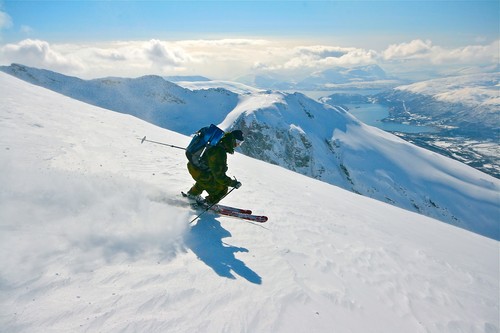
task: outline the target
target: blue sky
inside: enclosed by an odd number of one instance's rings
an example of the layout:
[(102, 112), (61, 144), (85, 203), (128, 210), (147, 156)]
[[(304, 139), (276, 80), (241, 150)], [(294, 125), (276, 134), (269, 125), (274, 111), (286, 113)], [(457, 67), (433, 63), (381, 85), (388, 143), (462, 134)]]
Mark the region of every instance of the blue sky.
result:
[[(13, 26), (4, 31), (4, 40), (11, 42), (30, 36), (55, 42), (78, 41), (93, 41), (155, 38), (166, 39), (226, 37), (254, 37), (300, 39), (309, 39), (325, 41), (345, 40), (344, 36), (352, 38), (358, 43), (372, 44), (372, 37), (378, 40), (382, 37), (388, 41), (397, 42), (404, 38), (435, 38), (441, 42), (456, 45), (475, 38), (498, 39), (499, 17), (499, 1), (42, 1), (4, 1), (4, 10), (12, 18)], [(22, 26), (30, 28), (30, 33), (23, 32)]]
[[(62, 45), (71, 44), (82, 53), (82, 46), (99, 47), (104, 55), (114, 54), (115, 59), (130, 58), (130, 54), (123, 54), (123, 49), (113, 53), (111, 44), (120, 41), (162, 41), (162, 46), (151, 46), (156, 55), (170, 57), (178, 54), (182, 59), (169, 59), (174, 66), (163, 66), (161, 70), (165, 72), (176, 72), (189, 71), (186, 58), (200, 60), (200, 53), (193, 55), (193, 49), (201, 49), (191, 44), (187, 47), (179, 44), (182, 40), (219, 40), (236, 39), (269, 41), (266, 47), (293, 47), (354, 48), (365, 52), (365, 62), (373, 62), (374, 57), (392, 59), (388, 49), (391, 45), (401, 45), (414, 51), (392, 48), (399, 56), (417, 51), (436, 54), (441, 50), (448, 50), (448, 56), (471, 46), (494, 47), (499, 38), (499, 1), (493, 1), (47, 1), (43, 0), (29, 1), (0, 1), (0, 45), (18, 45), (18, 49), (26, 49), (26, 40), (37, 41), (39, 50), (42, 42), (46, 50), (53, 51), (52, 57), (66, 58), (67, 67), (78, 67), (77, 63), (85, 61), (71, 54)], [(277, 69), (278, 65), (257, 59), (253, 67)], [(12, 60), (4, 54), (14, 54), (11, 47), (4, 51), (3, 61)], [(434, 57), (431, 62), (439, 62), (441, 58)], [(370, 51), (379, 52), (375, 56)]]

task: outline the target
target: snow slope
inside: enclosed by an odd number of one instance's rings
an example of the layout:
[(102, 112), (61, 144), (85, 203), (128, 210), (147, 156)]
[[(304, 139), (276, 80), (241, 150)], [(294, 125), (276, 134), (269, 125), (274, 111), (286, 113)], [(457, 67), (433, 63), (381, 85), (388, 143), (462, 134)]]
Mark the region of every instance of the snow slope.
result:
[(496, 239), (500, 239), (500, 230), (498, 218), (500, 214), (500, 184), (499, 180), (454, 160), (418, 147), (382, 130), (363, 124), (339, 107), (331, 107), (317, 102), (299, 93), (261, 92), (242, 97), (237, 106), (226, 118), (221, 127), (242, 129), (249, 144), (242, 145), (242, 151), (246, 154), (350, 190), (354, 192), (396, 205)]
[(500, 84), (500, 73), (482, 73), (469, 75), (450, 77), (430, 80), (397, 87), (395, 89), (434, 97), (437, 100), (445, 101), (453, 103), (460, 103), (474, 107), (483, 106), (490, 106), (495, 107), (484, 110), (482, 112), (494, 113), (498, 113), (500, 105), (500, 97), (498, 91)]
[(184, 146), (189, 138), (126, 115), (90, 106), (0, 73), (0, 183), (0, 331), (7, 332), (382, 332), (499, 332), (499, 266), (497, 241), (344, 190), (339, 188), (239, 154), (229, 157), (229, 174), (237, 176), (244, 185), (225, 199), (226, 204), (245, 207), (269, 215), (270, 221), (262, 226), (207, 214), (190, 227), (187, 222), (195, 213), (187, 208), (177, 194), (191, 185), (182, 151), (151, 144), (139, 144), (142, 135)]
[(78, 100), (108, 109), (133, 115), (152, 123), (185, 134), (191, 134), (197, 131), (202, 124), (221, 121), (225, 118), (228, 111), (235, 107), (238, 101), (238, 95), (228, 90), (220, 88), (209, 88), (202, 90), (189, 90), (166, 80), (159, 76), (151, 75), (135, 78), (118, 78), (112, 77), (90, 80), (85, 80), (60, 74), (55, 72), (14, 64), (10, 66), (0, 66), (0, 70), (20, 78), (28, 82), (44, 87)]
[(187, 89), (196, 91), (197, 90), (219, 89), (221, 88), (241, 95), (254, 93), (262, 91), (262, 89), (258, 89), (241, 83), (229, 81), (217, 80), (210, 80), (206, 81), (171, 81), (182, 87)]
[(498, 224), (500, 181), (463, 164), (412, 145), (392, 135), (363, 124), (339, 107), (328, 106), (311, 99), (302, 94), (259, 90), (236, 83), (213, 81), (183, 82), (189, 89), (176, 85), (157, 76), (147, 76), (134, 79), (109, 78), (86, 81), (52, 72), (18, 65), (0, 68), (13, 75), (92, 104), (131, 114), (165, 128), (189, 135), (209, 123), (219, 124), (223, 129), (237, 128), (243, 130), (246, 139), (240, 150), (246, 155), (266, 161), (369, 197), (411, 210), (495, 239), (500, 240), (500, 229)]

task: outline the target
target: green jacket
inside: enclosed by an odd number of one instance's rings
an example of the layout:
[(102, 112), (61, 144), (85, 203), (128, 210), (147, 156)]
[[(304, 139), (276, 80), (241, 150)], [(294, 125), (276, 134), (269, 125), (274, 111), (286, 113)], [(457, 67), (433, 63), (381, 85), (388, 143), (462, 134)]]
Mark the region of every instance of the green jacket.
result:
[(209, 168), (209, 171), (212, 175), (217, 183), (227, 186), (231, 186), (236, 181), (225, 175), (228, 169), (227, 164), (227, 153), (225, 148), (221, 145), (217, 145), (217, 146), (210, 148), (205, 152), (204, 157), (206, 161)]

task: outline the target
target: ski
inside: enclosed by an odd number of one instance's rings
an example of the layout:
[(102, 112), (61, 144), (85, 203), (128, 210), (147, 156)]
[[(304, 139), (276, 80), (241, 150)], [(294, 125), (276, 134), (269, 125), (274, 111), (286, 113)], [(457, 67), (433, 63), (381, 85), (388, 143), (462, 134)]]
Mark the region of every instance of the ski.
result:
[[(267, 221), (269, 217), (265, 216), (253, 215), (251, 210), (246, 209), (242, 209), (224, 205), (216, 204), (210, 207), (205, 203), (201, 202), (192, 202), (191, 207), (198, 210), (201, 209), (207, 209), (212, 212), (220, 215), (237, 218), (253, 222), (263, 223)], [(183, 197), (187, 198), (187, 193), (181, 192)]]
[(242, 213), (230, 210), (220, 209), (214, 209), (213, 207), (209, 209), (221, 215), (237, 218), (249, 221), (261, 223), (265, 223), (268, 219), (268, 217), (266, 216), (262, 216), (250, 214)]
[(252, 210), (246, 209), (236, 208), (234, 207), (217, 204), (212, 208), (231, 211), (244, 214), (252, 214)]
[[(228, 206), (223, 205), (219, 204), (215, 204), (212, 208), (212, 210), (216, 210), (218, 209), (232, 211), (239, 213), (246, 214), (252, 214), (252, 210), (248, 209), (244, 209)], [(188, 197), (186, 193), (182, 192), (181, 193), (184, 198), (186, 198)], [(201, 206), (206, 205), (203, 203), (196, 203), (196, 205)]]

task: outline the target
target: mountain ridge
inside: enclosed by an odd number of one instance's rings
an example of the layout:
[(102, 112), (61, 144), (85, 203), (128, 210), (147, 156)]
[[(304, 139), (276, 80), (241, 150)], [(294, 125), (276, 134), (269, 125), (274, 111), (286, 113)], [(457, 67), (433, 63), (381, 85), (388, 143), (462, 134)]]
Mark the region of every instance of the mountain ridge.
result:
[[(196, 123), (185, 123), (176, 121), (182, 117), (202, 118), (204, 123), (219, 122), (223, 120), (228, 110), (233, 108), (237, 102), (237, 94), (222, 88), (211, 88), (200, 91), (189, 90), (155, 75), (148, 75), (137, 78), (119, 78), (111, 77), (99, 79), (87, 80), (67, 76), (47, 70), (32, 68), (17, 64), (9, 66), (0, 66), (0, 70), (34, 84), (42, 86), (84, 102), (115, 111), (127, 113), (133, 115), (157, 125), (164, 126), (167, 122), (170, 129), (188, 135), (198, 130), (200, 125)], [(212, 112), (199, 112), (208, 109)], [(191, 115), (185, 113), (187, 109)], [(199, 116), (204, 114), (205, 118)]]

